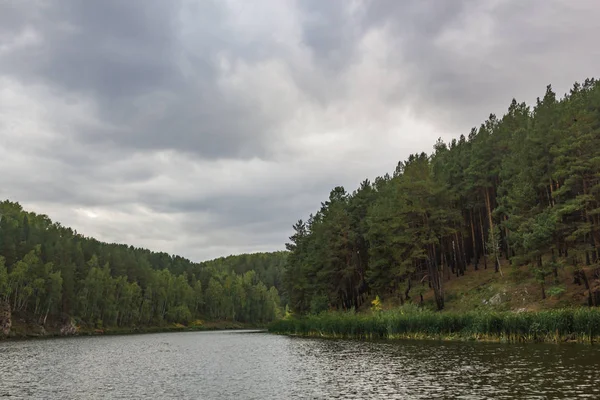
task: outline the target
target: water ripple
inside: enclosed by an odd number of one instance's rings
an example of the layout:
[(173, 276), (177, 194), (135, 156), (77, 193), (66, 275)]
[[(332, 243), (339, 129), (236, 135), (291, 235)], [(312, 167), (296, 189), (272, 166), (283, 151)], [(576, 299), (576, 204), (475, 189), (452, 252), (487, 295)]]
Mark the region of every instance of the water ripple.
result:
[(600, 398), (599, 372), (600, 348), (580, 345), (508, 345), (477, 343), (445, 343), (425, 341), (371, 342), (291, 338), (260, 333), (222, 332), (203, 332), (41, 340), (16, 342), (0, 342), (0, 397), (14, 399), (358, 399), (493, 399)]

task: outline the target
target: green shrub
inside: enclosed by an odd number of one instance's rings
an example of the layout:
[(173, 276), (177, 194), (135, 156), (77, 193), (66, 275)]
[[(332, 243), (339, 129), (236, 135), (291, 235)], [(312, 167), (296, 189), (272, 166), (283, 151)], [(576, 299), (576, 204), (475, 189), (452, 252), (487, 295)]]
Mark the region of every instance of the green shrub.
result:
[(557, 297), (564, 293), (566, 289), (565, 288), (564, 286), (554, 286), (547, 289), (546, 292), (547, 295), (553, 297)]

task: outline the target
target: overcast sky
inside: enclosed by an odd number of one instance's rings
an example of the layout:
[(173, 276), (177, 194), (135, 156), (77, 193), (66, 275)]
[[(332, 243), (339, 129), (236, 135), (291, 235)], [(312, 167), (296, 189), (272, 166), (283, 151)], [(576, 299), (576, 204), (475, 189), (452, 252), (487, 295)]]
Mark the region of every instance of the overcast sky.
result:
[(342, 185), (352, 192), (362, 180), (393, 171), (398, 161), (417, 151), (431, 152), (435, 139), (457, 137), (484, 121), (491, 111), (501, 116), (513, 97), (532, 103), (550, 82), (561, 95), (575, 82), (599, 73), (600, 2), (596, 0), (411, 0), (304, 0), (197, 0), (54, 0), (0, 0), (0, 196), (101, 240), (131, 244), (182, 255), (197, 261), (230, 254), (283, 249), (294, 222), (317, 210), (334, 186)]

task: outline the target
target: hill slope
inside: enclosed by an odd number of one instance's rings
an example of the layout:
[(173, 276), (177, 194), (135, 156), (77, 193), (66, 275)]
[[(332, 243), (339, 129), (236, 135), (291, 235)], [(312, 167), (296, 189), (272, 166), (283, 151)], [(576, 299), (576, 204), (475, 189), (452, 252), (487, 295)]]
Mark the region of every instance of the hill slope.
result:
[(242, 255), (201, 263), (195, 263), (181, 257), (120, 244), (104, 243), (52, 222), (47, 216), (25, 211), (18, 203), (6, 201), (0, 203), (0, 302), (12, 311), (12, 320), (53, 329), (66, 326), (69, 331), (73, 323), (89, 329), (121, 328), (159, 326), (167, 324), (198, 324), (204, 319), (250, 324), (261, 324), (273, 320), (279, 313), (279, 292), (281, 269), (285, 261), (285, 253)]
[[(491, 269), (475, 271), (468, 271), (464, 276), (454, 277), (444, 283), (445, 299), (445, 310), (450, 311), (463, 312), (477, 310), (512, 311), (534, 311), (587, 306), (590, 292), (586, 287), (584, 282), (574, 280), (572, 268), (568, 268), (558, 271), (558, 277), (549, 280), (544, 299), (539, 279), (526, 267), (512, 267), (507, 264), (503, 264), (503, 276)], [(429, 308), (435, 309), (433, 290), (424, 293), (424, 305)], [(600, 291), (600, 281), (594, 279), (589, 282), (593, 285), (591, 293), (597, 296)], [(391, 300), (385, 307), (390, 308), (398, 305), (398, 301)], [(591, 268), (586, 268), (586, 274), (591, 277), (595, 271)], [(414, 299), (417, 303), (420, 299)]]

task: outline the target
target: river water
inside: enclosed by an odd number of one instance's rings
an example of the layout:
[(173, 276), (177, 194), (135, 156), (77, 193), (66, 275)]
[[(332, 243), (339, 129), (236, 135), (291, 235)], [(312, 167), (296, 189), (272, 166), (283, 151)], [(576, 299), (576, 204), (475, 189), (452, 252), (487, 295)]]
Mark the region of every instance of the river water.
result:
[(199, 332), (75, 338), (0, 342), (0, 398), (21, 399), (437, 399), (509, 399), (600, 398), (600, 348), (586, 345), (518, 345), (422, 341), (371, 342), (293, 338), (262, 333), (264, 332)]

